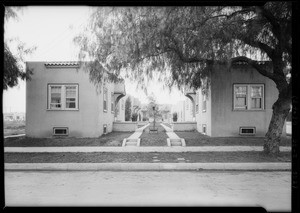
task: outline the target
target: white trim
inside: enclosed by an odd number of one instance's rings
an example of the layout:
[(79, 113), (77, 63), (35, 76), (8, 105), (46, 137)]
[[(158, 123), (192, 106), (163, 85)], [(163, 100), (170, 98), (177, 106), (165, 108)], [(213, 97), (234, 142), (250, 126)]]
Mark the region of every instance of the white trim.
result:
[[(79, 99), (78, 84), (48, 84), (48, 100), (47, 111), (75, 111), (79, 110), (79, 106), (78, 108), (79, 103)], [(61, 96), (61, 107), (59, 108), (52, 108), (50, 107), (51, 103), (51, 87), (61, 87), (61, 92), (60, 90)], [(66, 87), (68, 86), (72, 86), (76, 87), (75, 107), (76, 108), (67, 108), (66, 105)]]
[[(243, 84), (235, 83), (237, 84), (233, 84), (233, 110), (236, 111), (262, 111), (265, 109), (264, 106), (265, 99), (264, 90), (264, 84)], [(251, 108), (251, 87), (255, 87), (253, 86), (257, 86), (262, 88), (261, 106), (261, 108)], [(246, 103), (245, 107), (240, 107), (236, 106), (236, 95), (235, 91), (236, 87), (246, 87)]]

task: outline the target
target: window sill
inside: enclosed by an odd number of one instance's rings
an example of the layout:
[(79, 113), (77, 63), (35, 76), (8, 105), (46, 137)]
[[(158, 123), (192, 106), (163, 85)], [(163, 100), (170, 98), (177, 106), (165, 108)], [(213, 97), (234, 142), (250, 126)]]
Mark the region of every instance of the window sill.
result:
[(239, 111), (246, 112), (244, 111), (248, 112), (246, 111), (250, 112), (254, 112), (265, 111), (265, 109), (233, 109), (232, 111), (238, 112)]
[(107, 113), (107, 110), (103, 110), (103, 112)]
[(46, 109), (46, 111), (79, 111), (79, 109)]

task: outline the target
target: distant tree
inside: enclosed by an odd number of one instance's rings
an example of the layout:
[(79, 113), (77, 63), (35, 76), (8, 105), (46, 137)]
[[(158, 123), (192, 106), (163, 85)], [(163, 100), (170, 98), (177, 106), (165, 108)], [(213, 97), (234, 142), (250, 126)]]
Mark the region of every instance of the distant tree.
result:
[[(240, 62), (246, 63), (255, 69), (262, 75), (270, 79), (275, 83), (279, 93), (278, 99), (273, 105), (273, 114), (265, 137), (264, 148), (265, 153), (275, 155), (279, 153), (279, 147), (283, 126), (290, 109), (292, 97), (292, 2), (284, 1), (277, 2), (264, 2), (254, 5), (240, 6), (178, 7), (138, 7), (96, 8), (91, 18), (91, 28), (86, 30), (93, 36), (81, 35), (75, 38), (84, 54), (98, 61), (107, 69), (117, 74), (123, 70), (141, 85), (146, 81), (145, 75), (151, 79), (154, 72), (158, 71), (169, 87), (176, 85), (182, 89), (186, 84), (196, 89), (202, 87), (202, 81), (207, 78), (214, 65), (220, 63), (230, 66), (235, 63)], [(273, 68), (269, 70), (259, 64), (259, 60), (270, 60)]]
[(132, 121), (137, 121), (138, 115), (137, 113), (133, 113), (131, 119), (132, 117)]
[[(24, 71), (24, 69), (21, 64), (24, 60), (24, 56), (28, 54), (31, 54), (35, 49), (35, 47), (28, 48), (24, 47), (26, 46), (24, 42), (19, 41), (18, 39), (5, 39), (4, 44), (4, 67), (3, 86), (3, 90), (7, 90), (9, 87), (13, 87), (17, 85), (18, 84), (18, 80), (19, 78), (23, 80), (26, 79), (30, 79), (30, 75), (32, 74), (32, 70), (28, 70)], [(19, 8), (14, 9), (10, 7), (5, 7), (5, 21), (6, 25), (7, 23), (10, 19), (19, 19), (15, 10), (18, 10)], [(11, 41), (16, 42), (18, 42), (17, 47), (18, 55), (13, 55), (13, 54), (10, 49), (9, 45)]]
[(174, 112), (173, 115), (173, 121), (176, 122), (177, 122), (178, 118), (177, 112)]
[(131, 119), (131, 100), (129, 96), (126, 100), (125, 105), (125, 121), (130, 121)]

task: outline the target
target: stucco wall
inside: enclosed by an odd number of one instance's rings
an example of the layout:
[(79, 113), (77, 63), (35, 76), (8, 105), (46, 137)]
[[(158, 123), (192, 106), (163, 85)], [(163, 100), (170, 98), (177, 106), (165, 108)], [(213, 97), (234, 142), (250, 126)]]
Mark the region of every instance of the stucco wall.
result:
[(197, 123), (195, 122), (173, 122), (172, 125), (173, 131), (193, 131), (197, 129)]
[[(103, 90), (101, 93), (97, 93), (94, 85), (89, 80), (89, 75), (80, 68), (77, 73), (77, 68), (47, 68), (44, 66), (44, 62), (27, 62), (26, 66), (33, 70), (32, 80), (26, 82), (26, 135), (30, 137), (52, 137), (53, 127), (69, 127), (69, 136), (74, 137), (97, 137), (102, 135), (103, 131), (103, 124), (107, 124), (108, 132), (112, 130), (113, 114), (111, 113), (110, 100), (111, 99), (110, 92), (113, 91), (113, 85), (108, 85), (108, 112), (103, 114)], [(79, 97), (78, 101), (79, 109), (74, 111), (62, 110), (51, 110), (47, 109), (48, 87), (47, 89), (49, 83), (60, 84), (64, 84), (73, 83), (78, 84), (78, 89)]]
[[(239, 136), (239, 126), (252, 126), (256, 127), (256, 136), (264, 136), (267, 130), (272, 114), (272, 106), (276, 99), (277, 99), (278, 93), (274, 82), (263, 76), (253, 69), (248, 66), (244, 65), (237, 68), (232, 68), (229, 72), (226, 67), (217, 65), (212, 73), (211, 88), (212, 93), (211, 98), (212, 102), (211, 109), (212, 109), (211, 116), (212, 122), (211, 120), (212, 129), (211, 136)], [(265, 104), (264, 110), (257, 111), (251, 110), (233, 110), (233, 84), (237, 83), (243, 83), (248, 84), (255, 83), (264, 84)]]
[(135, 131), (137, 128), (137, 122), (113, 122), (113, 131), (128, 132)]
[(209, 87), (207, 92), (206, 99), (206, 111), (204, 111), (202, 103), (203, 97), (203, 95), (200, 88), (198, 91), (199, 95), (199, 109), (197, 114), (196, 112), (197, 129), (198, 132), (203, 133), (203, 125), (206, 125), (206, 135), (212, 136), (212, 127), (213, 129), (211, 122), (212, 112), (211, 107), (212, 103), (211, 94), (211, 90)]

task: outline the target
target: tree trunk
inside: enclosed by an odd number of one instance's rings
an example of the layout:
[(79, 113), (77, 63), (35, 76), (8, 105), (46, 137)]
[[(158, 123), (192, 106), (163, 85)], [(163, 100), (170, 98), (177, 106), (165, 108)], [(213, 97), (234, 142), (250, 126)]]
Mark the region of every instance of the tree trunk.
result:
[(284, 124), (290, 110), (291, 100), (286, 97), (288, 96), (284, 96), (280, 94), (278, 99), (273, 105), (273, 112), (271, 120), (269, 126), (268, 131), (266, 134), (264, 142), (264, 152), (267, 154), (275, 156), (279, 154), (279, 147)]

